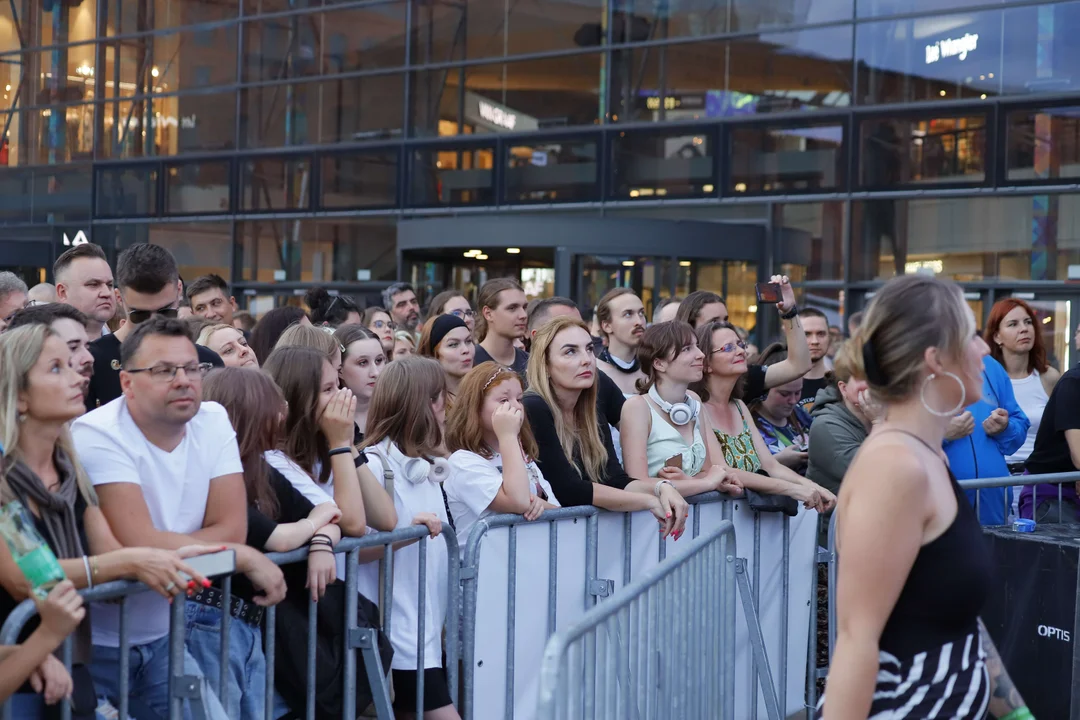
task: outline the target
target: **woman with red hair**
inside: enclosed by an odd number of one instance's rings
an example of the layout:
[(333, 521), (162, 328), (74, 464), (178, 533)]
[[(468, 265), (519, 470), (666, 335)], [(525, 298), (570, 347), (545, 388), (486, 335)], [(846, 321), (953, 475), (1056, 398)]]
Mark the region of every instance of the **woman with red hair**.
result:
[(1024, 464), (1033, 450), (1042, 415), (1054, 386), (1060, 377), (1060, 372), (1049, 365), (1041, 325), (1032, 307), (1022, 300), (1015, 298), (1006, 298), (996, 302), (991, 311), (984, 335), (992, 357), (1004, 366), (1009, 375), (1017, 403), (1031, 422), (1024, 443), (1018, 451), (1006, 458), (1010, 471), (1014, 474), (1022, 473)]

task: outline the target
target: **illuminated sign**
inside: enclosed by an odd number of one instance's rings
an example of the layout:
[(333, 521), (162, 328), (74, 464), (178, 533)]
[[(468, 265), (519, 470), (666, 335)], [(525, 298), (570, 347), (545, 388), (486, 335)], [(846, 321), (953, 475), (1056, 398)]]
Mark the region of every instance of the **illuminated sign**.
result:
[(510, 130), (514, 129), (517, 123), (517, 114), (482, 100), (478, 101), (478, 111), (481, 118), (486, 121), (496, 126)]
[(67, 232), (63, 233), (63, 246), (68, 247), (78, 246), (89, 243), (89, 241), (84, 231), (80, 230), (75, 235), (74, 239), (69, 238)]
[(929, 65), (935, 63), (944, 58), (957, 57), (960, 61), (964, 61), (970, 52), (974, 52), (977, 48), (979, 35), (968, 33), (961, 37), (953, 39), (943, 39), (929, 45), (925, 46), (925, 64)]
[(516, 131), (528, 131), (538, 129), (539, 123), (537, 119), (517, 110), (505, 106), (472, 92), (466, 92), (464, 114), (466, 119), (480, 129), (497, 132)]

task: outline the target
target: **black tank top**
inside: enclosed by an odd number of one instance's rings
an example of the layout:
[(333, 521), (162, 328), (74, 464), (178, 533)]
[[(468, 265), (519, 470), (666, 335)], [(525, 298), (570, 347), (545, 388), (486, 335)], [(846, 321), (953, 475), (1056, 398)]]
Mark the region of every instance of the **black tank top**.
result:
[(932, 650), (977, 631), (977, 619), (989, 593), (993, 575), (992, 557), (973, 509), (950, 470), (949, 477), (958, 505), (956, 518), (941, 536), (921, 547), (880, 638), (879, 649), (904, 660), (924, 651)]

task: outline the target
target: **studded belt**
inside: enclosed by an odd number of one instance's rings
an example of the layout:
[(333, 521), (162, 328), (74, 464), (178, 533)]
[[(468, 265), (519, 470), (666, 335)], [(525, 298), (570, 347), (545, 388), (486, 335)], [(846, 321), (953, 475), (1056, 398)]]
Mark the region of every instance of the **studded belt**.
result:
[[(231, 599), (230, 615), (254, 627), (259, 627), (263, 619), (265, 609), (251, 602), (247, 602), (232, 594)], [(187, 600), (219, 609), (223, 609), (225, 593), (216, 588), (201, 588), (193, 595)]]

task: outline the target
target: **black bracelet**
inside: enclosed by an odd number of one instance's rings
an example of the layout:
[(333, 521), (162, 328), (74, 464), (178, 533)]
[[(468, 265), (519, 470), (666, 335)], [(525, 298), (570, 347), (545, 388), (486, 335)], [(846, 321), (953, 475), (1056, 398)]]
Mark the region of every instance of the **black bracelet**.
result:
[(329, 547), (309, 547), (309, 556), (311, 553), (324, 552), (333, 554), (334, 550)]
[(329, 451), (328, 456), (331, 457), (341, 454), (351, 454), (353, 449), (350, 445), (346, 447), (341, 447), (333, 449)]
[(356, 458), (354, 458), (354, 464), (356, 468), (360, 468), (368, 462), (368, 457), (364, 451), (360, 451)]
[(788, 312), (780, 314), (780, 318), (784, 320), (790, 320), (795, 318), (798, 314), (798, 309), (797, 305), (793, 305), (791, 309)]
[(323, 533), (317, 533), (311, 537), (311, 542), (320, 541), (332, 543), (332, 539), (327, 535)]

